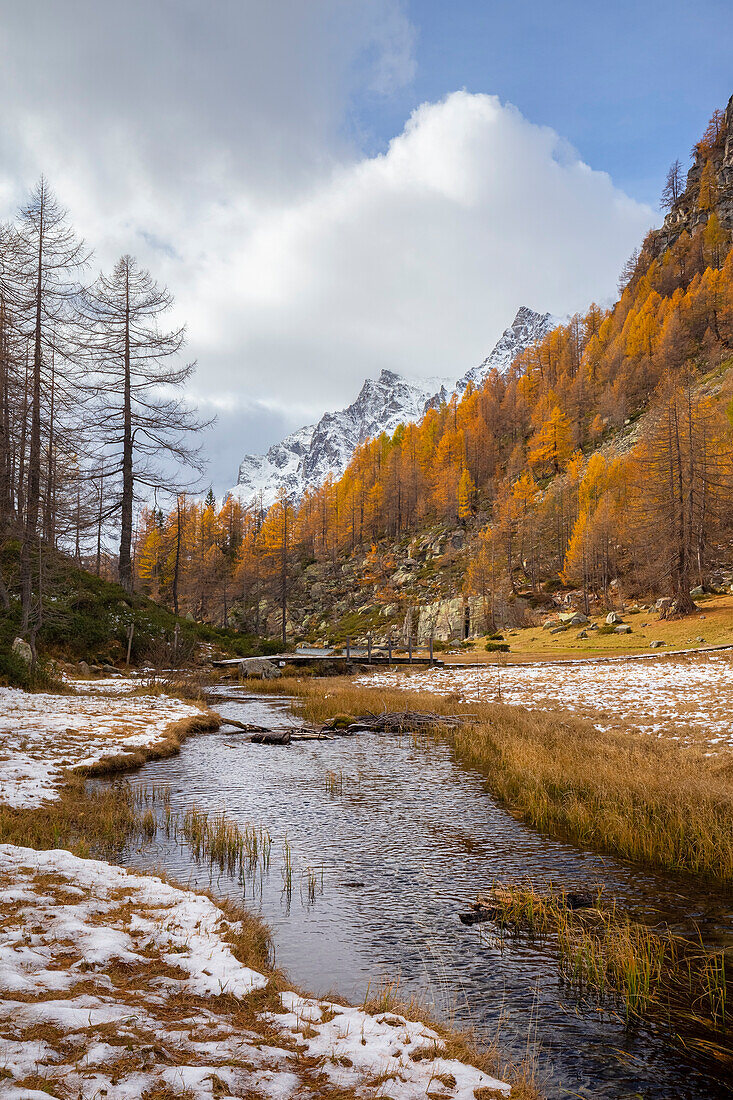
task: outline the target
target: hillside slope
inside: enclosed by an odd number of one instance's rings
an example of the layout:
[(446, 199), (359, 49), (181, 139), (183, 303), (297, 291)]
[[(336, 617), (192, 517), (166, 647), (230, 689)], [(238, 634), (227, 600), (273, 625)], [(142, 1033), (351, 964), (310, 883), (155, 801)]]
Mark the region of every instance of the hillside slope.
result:
[[(190, 664), (207, 657), (215, 650), (225, 654), (247, 656), (273, 651), (274, 645), (257, 638), (174, 615), (168, 610), (140, 594), (129, 594), (118, 584), (98, 577), (75, 565), (60, 552), (45, 550), (44, 570), (45, 578), (44, 594), (35, 641), (41, 665), (49, 657), (74, 662), (85, 661), (92, 665), (124, 665), (132, 627), (131, 663), (159, 668)], [(0, 612), (0, 682), (29, 686), (43, 681), (43, 673), (37, 677), (25, 662), (12, 651), (13, 640), (21, 633), (18, 567), (18, 545), (10, 541), (2, 547), (2, 568), (11, 599), (10, 609)]]
[[(733, 102), (715, 113), (696, 148), (685, 186), (675, 176), (670, 215), (661, 228), (650, 233), (625, 268), (619, 301), (608, 310), (594, 303), (519, 351), (509, 368), (481, 370), (450, 401), (431, 404), (420, 418), (358, 445), (342, 476), (306, 490), (297, 505), (279, 500), (262, 520), (259, 510), (230, 499), (221, 510), (195, 508), (185, 516), (186, 577), (192, 605), (224, 617), (233, 604), (239, 624), (255, 632), (275, 633), (285, 620), (285, 634), (314, 640), (389, 629), (435, 631), (449, 601), (450, 637), (530, 620), (561, 598), (582, 612), (665, 599), (668, 614), (693, 612), (693, 589), (717, 586), (733, 569), (733, 253), (730, 246), (733, 203)], [(169, 563), (177, 522), (175, 515), (161, 522), (150, 516), (142, 526), (141, 579), (152, 578), (159, 593), (170, 589)]]

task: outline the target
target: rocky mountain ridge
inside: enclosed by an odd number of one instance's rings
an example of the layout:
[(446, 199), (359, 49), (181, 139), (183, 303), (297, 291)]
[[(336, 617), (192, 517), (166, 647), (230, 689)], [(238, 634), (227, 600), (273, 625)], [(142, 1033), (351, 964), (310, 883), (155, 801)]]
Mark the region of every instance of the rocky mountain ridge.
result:
[[(683, 232), (694, 233), (696, 229), (705, 226), (712, 210), (717, 214), (722, 228), (729, 233), (733, 231), (733, 95), (724, 112), (715, 112), (719, 119), (719, 131), (705, 148), (702, 142), (695, 145), (693, 162), (687, 174), (684, 188), (667, 213), (662, 227), (651, 234), (654, 254), (659, 254), (677, 240)], [(708, 159), (712, 166), (714, 177), (714, 193), (705, 203), (701, 202), (701, 188), (703, 173)]]
[(427, 409), (438, 406), (455, 392), (461, 396), (469, 384), (478, 385), (492, 370), (507, 371), (517, 354), (540, 339), (560, 322), (549, 313), (541, 314), (522, 306), (489, 355), (455, 382), (447, 378), (409, 379), (389, 370), (383, 370), (378, 378), (366, 380), (355, 400), (344, 409), (325, 413), (316, 424), (304, 426), (273, 446), (263, 455), (245, 455), (239, 467), (237, 483), (231, 491), (245, 503), (256, 503), (265, 509), (274, 502), (280, 489), (284, 489), (293, 500), (301, 497), (306, 488), (321, 485), (331, 472), (335, 478), (344, 472), (357, 446), (383, 432), (392, 433), (400, 423), (418, 420)]

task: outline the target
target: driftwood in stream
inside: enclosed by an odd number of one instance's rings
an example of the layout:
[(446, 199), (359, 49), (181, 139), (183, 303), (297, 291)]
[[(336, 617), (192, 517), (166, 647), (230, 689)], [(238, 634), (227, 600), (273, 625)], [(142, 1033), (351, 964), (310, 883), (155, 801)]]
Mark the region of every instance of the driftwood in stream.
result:
[(269, 732), (269, 728), (255, 724), (249, 723), (243, 723), (230, 718), (226, 718), (222, 721), (223, 726), (232, 726), (241, 731), (252, 733), (264, 733)]
[(293, 727), (284, 729), (260, 729), (250, 737), (250, 742), (255, 744), (276, 745), (288, 745), (294, 742), (305, 741), (320, 741), (333, 740), (333, 738), (322, 732), (308, 728)]
[(345, 726), (324, 726), (324, 731), (338, 733), (364, 731), (391, 733), (416, 732), (440, 728), (456, 728), (465, 723), (472, 716), (468, 715), (443, 715), (427, 712), (386, 712), (378, 714), (373, 713), (360, 716)]
[(287, 745), (291, 743), (291, 730), (266, 730), (253, 734), (250, 740), (252, 743), (270, 745)]

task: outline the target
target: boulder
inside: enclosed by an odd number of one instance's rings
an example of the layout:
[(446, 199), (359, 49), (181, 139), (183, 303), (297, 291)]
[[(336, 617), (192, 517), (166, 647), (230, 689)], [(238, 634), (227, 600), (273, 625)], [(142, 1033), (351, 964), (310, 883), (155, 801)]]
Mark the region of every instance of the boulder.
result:
[(631, 626), (627, 625), (618, 625), (614, 627), (614, 633), (621, 634), (631, 634), (632, 630)]
[(542, 629), (547, 630), (551, 630), (559, 625), (556, 620), (548, 619), (543, 624)]
[(264, 658), (244, 658), (239, 664), (243, 675), (247, 678), (273, 679), (281, 676), (280, 670), (270, 661)]
[(586, 630), (582, 630), (578, 633), (577, 638), (580, 639), (587, 639), (589, 635), (587, 631)]
[(31, 646), (23, 639), (17, 636), (12, 643), (12, 652), (20, 659), (29, 665), (32, 663), (33, 657)]
[(695, 599), (702, 597), (705, 593), (704, 587), (702, 585), (698, 585), (690, 590), (690, 596)]
[(605, 621), (607, 625), (614, 625), (622, 623), (622, 620), (616, 611), (612, 611), (607, 614)]
[(671, 606), (673, 601), (671, 597), (660, 597), (656, 602), (654, 606), (656, 610), (660, 612), (664, 612), (668, 610)]
[(588, 623), (588, 617), (579, 611), (573, 611), (569, 612), (564, 612), (559, 614), (559, 620), (567, 625), (584, 625)]
[(556, 625), (550, 630), (550, 634), (553, 635), (560, 633), (565, 632), (567, 628), (563, 625)]
[(91, 671), (90, 667), (87, 662), (82, 660), (77, 663), (77, 669), (80, 675), (84, 677), (91, 677)]
[(290, 745), (291, 741), (291, 732), (288, 730), (264, 730), (254, 734), (250, 737), (250, 741), (255, 744), (274, 745)]
[(658, 648), (663, 647), (666, 643), (661, 640), (654, 640), (650, 642), (650, 648)]
[(592, 631), (596, 631), (600, 628), (599, 627), (597, 623), (591, 623), (588, 628), (588, 629)]

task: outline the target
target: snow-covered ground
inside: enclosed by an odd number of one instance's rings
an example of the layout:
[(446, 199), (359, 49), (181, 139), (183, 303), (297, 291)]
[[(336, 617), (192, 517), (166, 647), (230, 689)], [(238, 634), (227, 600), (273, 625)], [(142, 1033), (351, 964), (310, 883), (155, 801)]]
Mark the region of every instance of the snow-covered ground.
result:
[[(445, 1044), (433, 1029), (389, 1012), (371, 1015), (359, 1009), (290, 992), (268, 994), (258, 1005), (252, 998), (267, 987), (268, 977), (238, 961), (228, 941), (240, 928), (209, 898), (103, 862), (79, 858), (64, 850), (41, 851), (4, 844), (0, 846), (0, 1099), (41, 1100), (49, 1095), (77, 1100), (133, 1100), (150, 1095), (201, 1100), (286, 1100), (318, 1095), (335, 1087), (343, 1098), (418, 1100), (427, 1096), (458, 1100), (509, 1092), (509, 1086), (466, 1064), (445, 1056)], [(31, 809), (56, 796), (65, 770), (160, 741), (171, 723), (199, 713), (198, 708), (167, 696), (133, 695), (134, 681), (77, 681), (75, 695), (32, 694), (0, 688), (0, 803)]]
[(174, 722), (201, 713), (196, 706), (165, 695), (132, 695), (139, 683), (130, 679), (73, 681), (75, 694), (27, 693), (21, 690), (0, 687), (0, 796), (5, 803), (21, 808), (31, 808), (48, 799), (54, 799), (65, 768), (87, 766), (106, 756), (113, 756), (151, 746), (164, 739), (166, 728)]
[(443, 1042), (434, 1030), (389, 1012), (372, 1016), (359, 1009), (285, 992), (266, 1011), (247, 1007), (248, 994), (266, 987), (267, 977), (238, 962), (225, 937), (238, 929), (210, 899), (98, 861), (80, 859), (65, 851), (46, 852), (0, 844), (0, 1096), (20, 1100), (53, 1096), (134, 1100), (157, 1088), (155, 1095), (180, 1095), (192, 1100), (232, 1097), (318, 1097), (318, 1084), (353, 1090), (356, 1097), (422, 1100), (426, 1095), (471, 1100), (479, 1089), (510, 1089), (475, 1068), (443, 1056)]
[(578, 716), (590, 718), (601, 729), (627, 729), (687, 741), (703, 741), (712, 746), (733, 745), (733, 656), (728, 651), (679, 657), (672, 656), (650, 659), (622, 659), (606, 662), (560, 662), (534, 665), (480, 666), (452, 670), (448, 667), (415, 672), (381, 671), (357, 679), (360, 684), (432, 692), (443, 695), (459, 692), (466, 701), (496, 700), (499, 696), (504, 703), (540, 709), (562, 708)]

